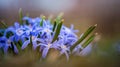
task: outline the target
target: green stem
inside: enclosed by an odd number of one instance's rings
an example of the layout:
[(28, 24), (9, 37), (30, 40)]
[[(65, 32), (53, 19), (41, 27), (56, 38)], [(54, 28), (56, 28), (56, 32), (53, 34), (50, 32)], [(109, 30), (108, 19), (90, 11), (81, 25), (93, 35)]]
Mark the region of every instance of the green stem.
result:
[(21, 7), (19, 10), (19, 21), (22, 26), (23, 23), (23, 19), (22, 21), (23, 15)]
[(54, 21), (53, 29), (53, 33), (54, 32), (57, 25), (56, 21)]
[(44, 21), (46, 17), (44, 16), (42, 16), (42, 19), (40, 23), (40, 26), (43, 26), (43, 21)]
[(59, 34), (64, 20), (63, 20), (59, 23), (58, 23), (55, 33), (55, 34), (53, 38), (52, 43), (57, 39)]
[(83, 44), (82, 47), (84, 48), (90, 44), (94, 39), (96, 35), (97, 34), (95, 34), (91, 35)]
[(92, 31), (96, 28), (97, 24), (95, 25), (88, 28), (88, 29), (83, 35), (77, 42), (76, 41), (74, 45), (73, 43), (73, 45), (70, 49), (71, 51), (79, 44), (91, 33), (92, 33)]

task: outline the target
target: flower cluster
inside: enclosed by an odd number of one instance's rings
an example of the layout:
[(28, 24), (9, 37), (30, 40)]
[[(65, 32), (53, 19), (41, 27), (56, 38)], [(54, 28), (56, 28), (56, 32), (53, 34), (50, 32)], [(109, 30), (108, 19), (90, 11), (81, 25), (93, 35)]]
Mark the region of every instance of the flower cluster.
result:
[(80, 54), (80, 53), (85, 47), (89, 45), (89, 43), (93, 40), (94, 36), (92, 36), (85, 42), (83, 46), (79, 44), (81, 43), (79, 42), (82, 42), (88, 35), (88, 33), (92, 32), (92, 31), (95, 27), (97, 25), (90, 27), (87, 31), (87, 33), (84, 33), (80, 39), (78, 37), (75, 33), (78, 31), (76, 30), (74, 30), (74, 26), (72, 24), (70, 28), (69, 28), (64, 25), (63, 24), (64, 21), (60, 19), (56, 19), (56, 22), (55, 20), (52, 24), (50, 20), (47, 20), (44, 18), (35, 17), (37, 18), (31, 18), (26, 16), (22, 18), (22, 22), (24, 23), (20, 24), (19, 22), (15, 22), (13, 26), (8, 27), (5, 29), (0, 29), (0, 49), (4, 51), (5, 54), (7, 54), (9, 50), (11, 50), (15, 53), (19, 53), (18, 46), (20, 46), (21, 50), (23, 50), (27, 47), (29, 46), (27, 45), (32, 45), (33, 50), (37, 50), (36, 49), (38, 46), (40, 50), (41, 53), (42, 51), (42, 58), (46, 58), (46, 57), (48, 53), (51, 48), (56, 50), (60, 51), (61, 56), (63, 54), (67, 55), (66, 56), (68, 60), (69, 59), (69, 55), (73, 53), (75, 53)]

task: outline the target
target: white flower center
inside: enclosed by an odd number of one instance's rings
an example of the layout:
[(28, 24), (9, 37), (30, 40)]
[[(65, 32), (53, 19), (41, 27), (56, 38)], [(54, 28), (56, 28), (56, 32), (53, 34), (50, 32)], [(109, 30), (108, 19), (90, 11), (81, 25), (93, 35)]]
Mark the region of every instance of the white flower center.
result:
[(32, 19), (32, 22), (35, 22), (35, 19)]
[(19, 35), (20, 35), (24, 32), (23, 31), (19, 29), (15, 31), (17, 32), (16, 33)]
[(49, 29), (45, 29), (45, 32), (50, 32), (50, 30)]
[(62, 45), (61, 48), (65, 49), (68, 48), (64, 45)]
[(35, 40), (36, 37), (34, 36), (32, 36), (32, 40)]
[(11, 44), (11, 40), (8, 39), (7, 42), (8, 46), (9, 45)]
[(48, 44), (47, 47), (50, 48), (52, 44)]

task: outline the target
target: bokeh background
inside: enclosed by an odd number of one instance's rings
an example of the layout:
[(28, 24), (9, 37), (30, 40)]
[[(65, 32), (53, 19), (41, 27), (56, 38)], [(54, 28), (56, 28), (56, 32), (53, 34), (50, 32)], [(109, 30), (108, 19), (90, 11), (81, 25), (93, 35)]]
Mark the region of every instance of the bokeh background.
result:
[[(38, 63), (38, 64), (33, 61), (33, 57), (28, 54), (27, 56), (29, 56), (28, 58), (18, 57), (21, 58), (19, 59), (17, 58), (12, 58), (6, 59), (9, 61), (0, 61), (0, 66), (7, 66), (9, 67), (10, 65), (13, 66), (30, 66), (34, 67), (41, 66), (47, 66), (64, 67), (87, 67), (120, 67), (120, 26), (120, 1), (118, 0), (0, 0), (0, 21), (4, 21), (6, 24), (11, 25), (15, 22), (18, 21), (18, 14), (19, 8), (22, 8), (23, 12), (24, 16), (25, 15), (29, 12), (29, 16), (34, 18), (40, 16), (40, 15), (51, 16), (54, 18), (60, 13), (62, 12), (64, 13), (64, 17), (63, 17), (65, 20), (64, 24), (69, 27), (71, 25), (69, 24), (74, 24), (75, 28), (76, 29), (80, 30), (78, 34), (78, 36), (82, 33), (90, 26), (96, 24), (98, 24), (96, 31), (99, 35), (98, 36), (98, 41), (94, 47), (90, 55), (86, 57), (71, 57), (69, 62), (66, 62), (64, 59), (53, 63), (41, 63), (43, 62)], [(2, 28), (2, 26), (0, 23), (0, 28)], [(19, 60), (21, 59), (25, 59), (22, 61), (21, 61)]]

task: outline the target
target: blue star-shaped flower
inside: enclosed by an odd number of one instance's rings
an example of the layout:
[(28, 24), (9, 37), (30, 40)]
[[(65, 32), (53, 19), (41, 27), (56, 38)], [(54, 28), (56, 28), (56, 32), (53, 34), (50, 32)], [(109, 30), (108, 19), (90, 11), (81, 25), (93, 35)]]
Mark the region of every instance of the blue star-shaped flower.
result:
[(10, 47), (11, 49), (13, 45), (14, 52), (17, 53), (18, 53), (18, 50), (16, 46), (13, 41), (13, 36), (12, 36), (8, 38), (7, 39), (4, 35), (3, 37), (0, 37), (0, 48), (2, 48), (2, 50), (3, 48), (5, 55)]

